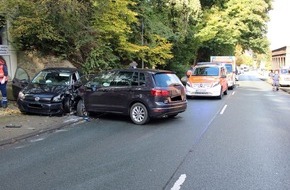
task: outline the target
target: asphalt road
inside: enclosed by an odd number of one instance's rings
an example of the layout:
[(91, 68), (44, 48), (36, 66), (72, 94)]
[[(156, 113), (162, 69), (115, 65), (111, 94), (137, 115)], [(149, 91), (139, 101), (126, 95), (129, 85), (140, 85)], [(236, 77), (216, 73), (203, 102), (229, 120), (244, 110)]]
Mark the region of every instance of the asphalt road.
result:
[(289, 121), (290, 95), (282, 91), (274, 92), (269, 84), (260, 80), (255, 75), (241, 75), (238, 87), (224, 96), (222, 100), (206, 98), (188, 99), (188, 110), (173, 119), (155, 120), (144, 126), (136, 126), (127, 118), (111, 115), (94, 118), (91, 121), (60, 130), (54, 133), (44, 134), (15, 145), (7, 146), (0, 151), (0, 189), (10, 190), (53, 189), (74, 189), (139, 190), (149, 190), (170, 189), (174, 190), (211, 189), (290, 189), (290, 126)]

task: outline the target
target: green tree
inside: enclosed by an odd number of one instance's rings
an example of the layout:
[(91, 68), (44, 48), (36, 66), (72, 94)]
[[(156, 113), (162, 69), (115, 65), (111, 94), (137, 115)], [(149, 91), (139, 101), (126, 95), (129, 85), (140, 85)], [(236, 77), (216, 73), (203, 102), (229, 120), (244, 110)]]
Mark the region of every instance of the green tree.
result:
[(172, 49), (172, 43), (167, 39), (172, 35), (172, 31), (169, 26), (169, 22), (168, 18), (167, 9), (163, 1), (149, 1), (135, 0), (137, 5), (134, 7), (132, 7), (134, 11), (138, 13), (138, 23), (132, 26), (133, 33), (129, 36), (132, 43), (141, 45), (142, 49), (138, 52), (136, 57), (137, 61), (142, 62), (142, 66), (146, 67), (155, 68), (167, 64), (167, 60), (171, 59), (173, 57), (171, 49)]
[(268, 41), (266, 37), (267, 31), (267, 22), (269, 19), (268, 15), (268, 11), (271, 9), (271, 5), (269, 1), (261, 0), (251, 1), (253, 0), (242, 0), (244, 1), (236, 0), (230, 0), (226, 5), (227, 7), (226, 12), (228, 20), (233, 22), (231, 27), (234, 31), (238, 31), (239, 34), (237, 40), (237, 44), (240, 44), (244, 50), (250, 49), (258, 53), (267, 53), (269, 45)]
[(68, 1), (66, 0), (40, 0), (36, 1), (26, 0), (5, 0), (5, 2), (0, 2), (1, 12), (5, 15), (5, 19), (9, 21), (10, 25), (9, 31), (13, 39), (13, 43), (18, 50), (33, 51), (38, 51), (46, 55), (51, 54), (69, 59), (75, 63), (81, 65), (84, 60), (85, 50), (92, 40), (91, 33), (93, 33), (90, 26), (91, 20), (91, 15), (92, 11), (90, 9), (91, 5), (90, 2), (73, 0)]
[[(267, 52), (268, 42), (266, 36), (266, 26), (268, 19), (267, 13), (271, 8), (271, 1), (259, 0), (254, 1), (246, 0), (241, 1), (235, 0), (230, 0), (226, 1), (218, 1), (216, 5), (213, 1), (208, 1), (204, 6), (210, 8), (204, 10), (202, 20), (199, 24), (200, 29), (197, 37), (203, 42), (200, 50), (199, 59), (204, 60), (208, 60), (211, 55), (234, 55), (235, 47), (239, 44), (244, 51), (250, 49), (258, 53), (263, 53)], [(221, 6), (220, 2), (225, 2)]]
[[(0, 5), (1, 15), (6, 17), (1, 21), (8, 20), (11, 27), (10, 33), (14, 40), (16, 46), (21, 50), (36, 50), (46, 54), (52, 54), (65, 57), (88, 72), (127, 66), (133, 59), (144, 66), (169, 69), (182, 73), (192, 64), (199, 60), (208, 60), (211, 55), (233, 55), (238, 44), (244, 50), (250, 49), (257, 53), (267, 52), (268, 43), (266, 37), (268, 16), (268, 12), (271, 8), (271, 0), (258, 0), (252, 1), (246, 0), (162, 0), (32, 0), (1, 0)], [(3, 27), (6, 22), (2, 22)]]

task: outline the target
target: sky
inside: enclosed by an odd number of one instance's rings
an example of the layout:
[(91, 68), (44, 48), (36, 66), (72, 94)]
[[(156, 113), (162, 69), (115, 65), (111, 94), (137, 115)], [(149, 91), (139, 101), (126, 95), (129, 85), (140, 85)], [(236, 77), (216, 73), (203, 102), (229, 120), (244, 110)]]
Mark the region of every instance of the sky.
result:
[(290, 0), (273, 0), (273, 8), (274, 9), (269, 12), (270, 20), (268, 23), (268, 31), (267, 36), (271, 44), (270, 47), (271, 50), (278, 49), (278, 48), (286, 46), (290, 46), (290, 24), (289, 20), (290, 16)]

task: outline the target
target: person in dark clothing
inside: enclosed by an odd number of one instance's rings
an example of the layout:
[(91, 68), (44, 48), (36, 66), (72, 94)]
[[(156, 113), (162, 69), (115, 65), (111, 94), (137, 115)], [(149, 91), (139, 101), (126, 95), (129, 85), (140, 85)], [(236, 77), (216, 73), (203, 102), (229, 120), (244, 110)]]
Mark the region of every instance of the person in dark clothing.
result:
[(1, 105), (3, 108), (7, 108), (8, 104), (7, 93), (7, 89), (8, 73), (8, 69), (6, 63), (6, 62), (1, 56), (0, 59), (0, 89), (2, 97), (1, 104)]

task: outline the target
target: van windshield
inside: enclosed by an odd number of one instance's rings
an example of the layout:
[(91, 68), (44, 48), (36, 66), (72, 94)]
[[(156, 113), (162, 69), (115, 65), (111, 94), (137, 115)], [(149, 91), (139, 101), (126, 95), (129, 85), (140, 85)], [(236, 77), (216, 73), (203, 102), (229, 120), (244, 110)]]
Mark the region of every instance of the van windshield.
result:
[(219, 76), (219, 68), (217, 67), (199, 67), (195, 68), (195, 69), (192, 75), (195, 76)]

